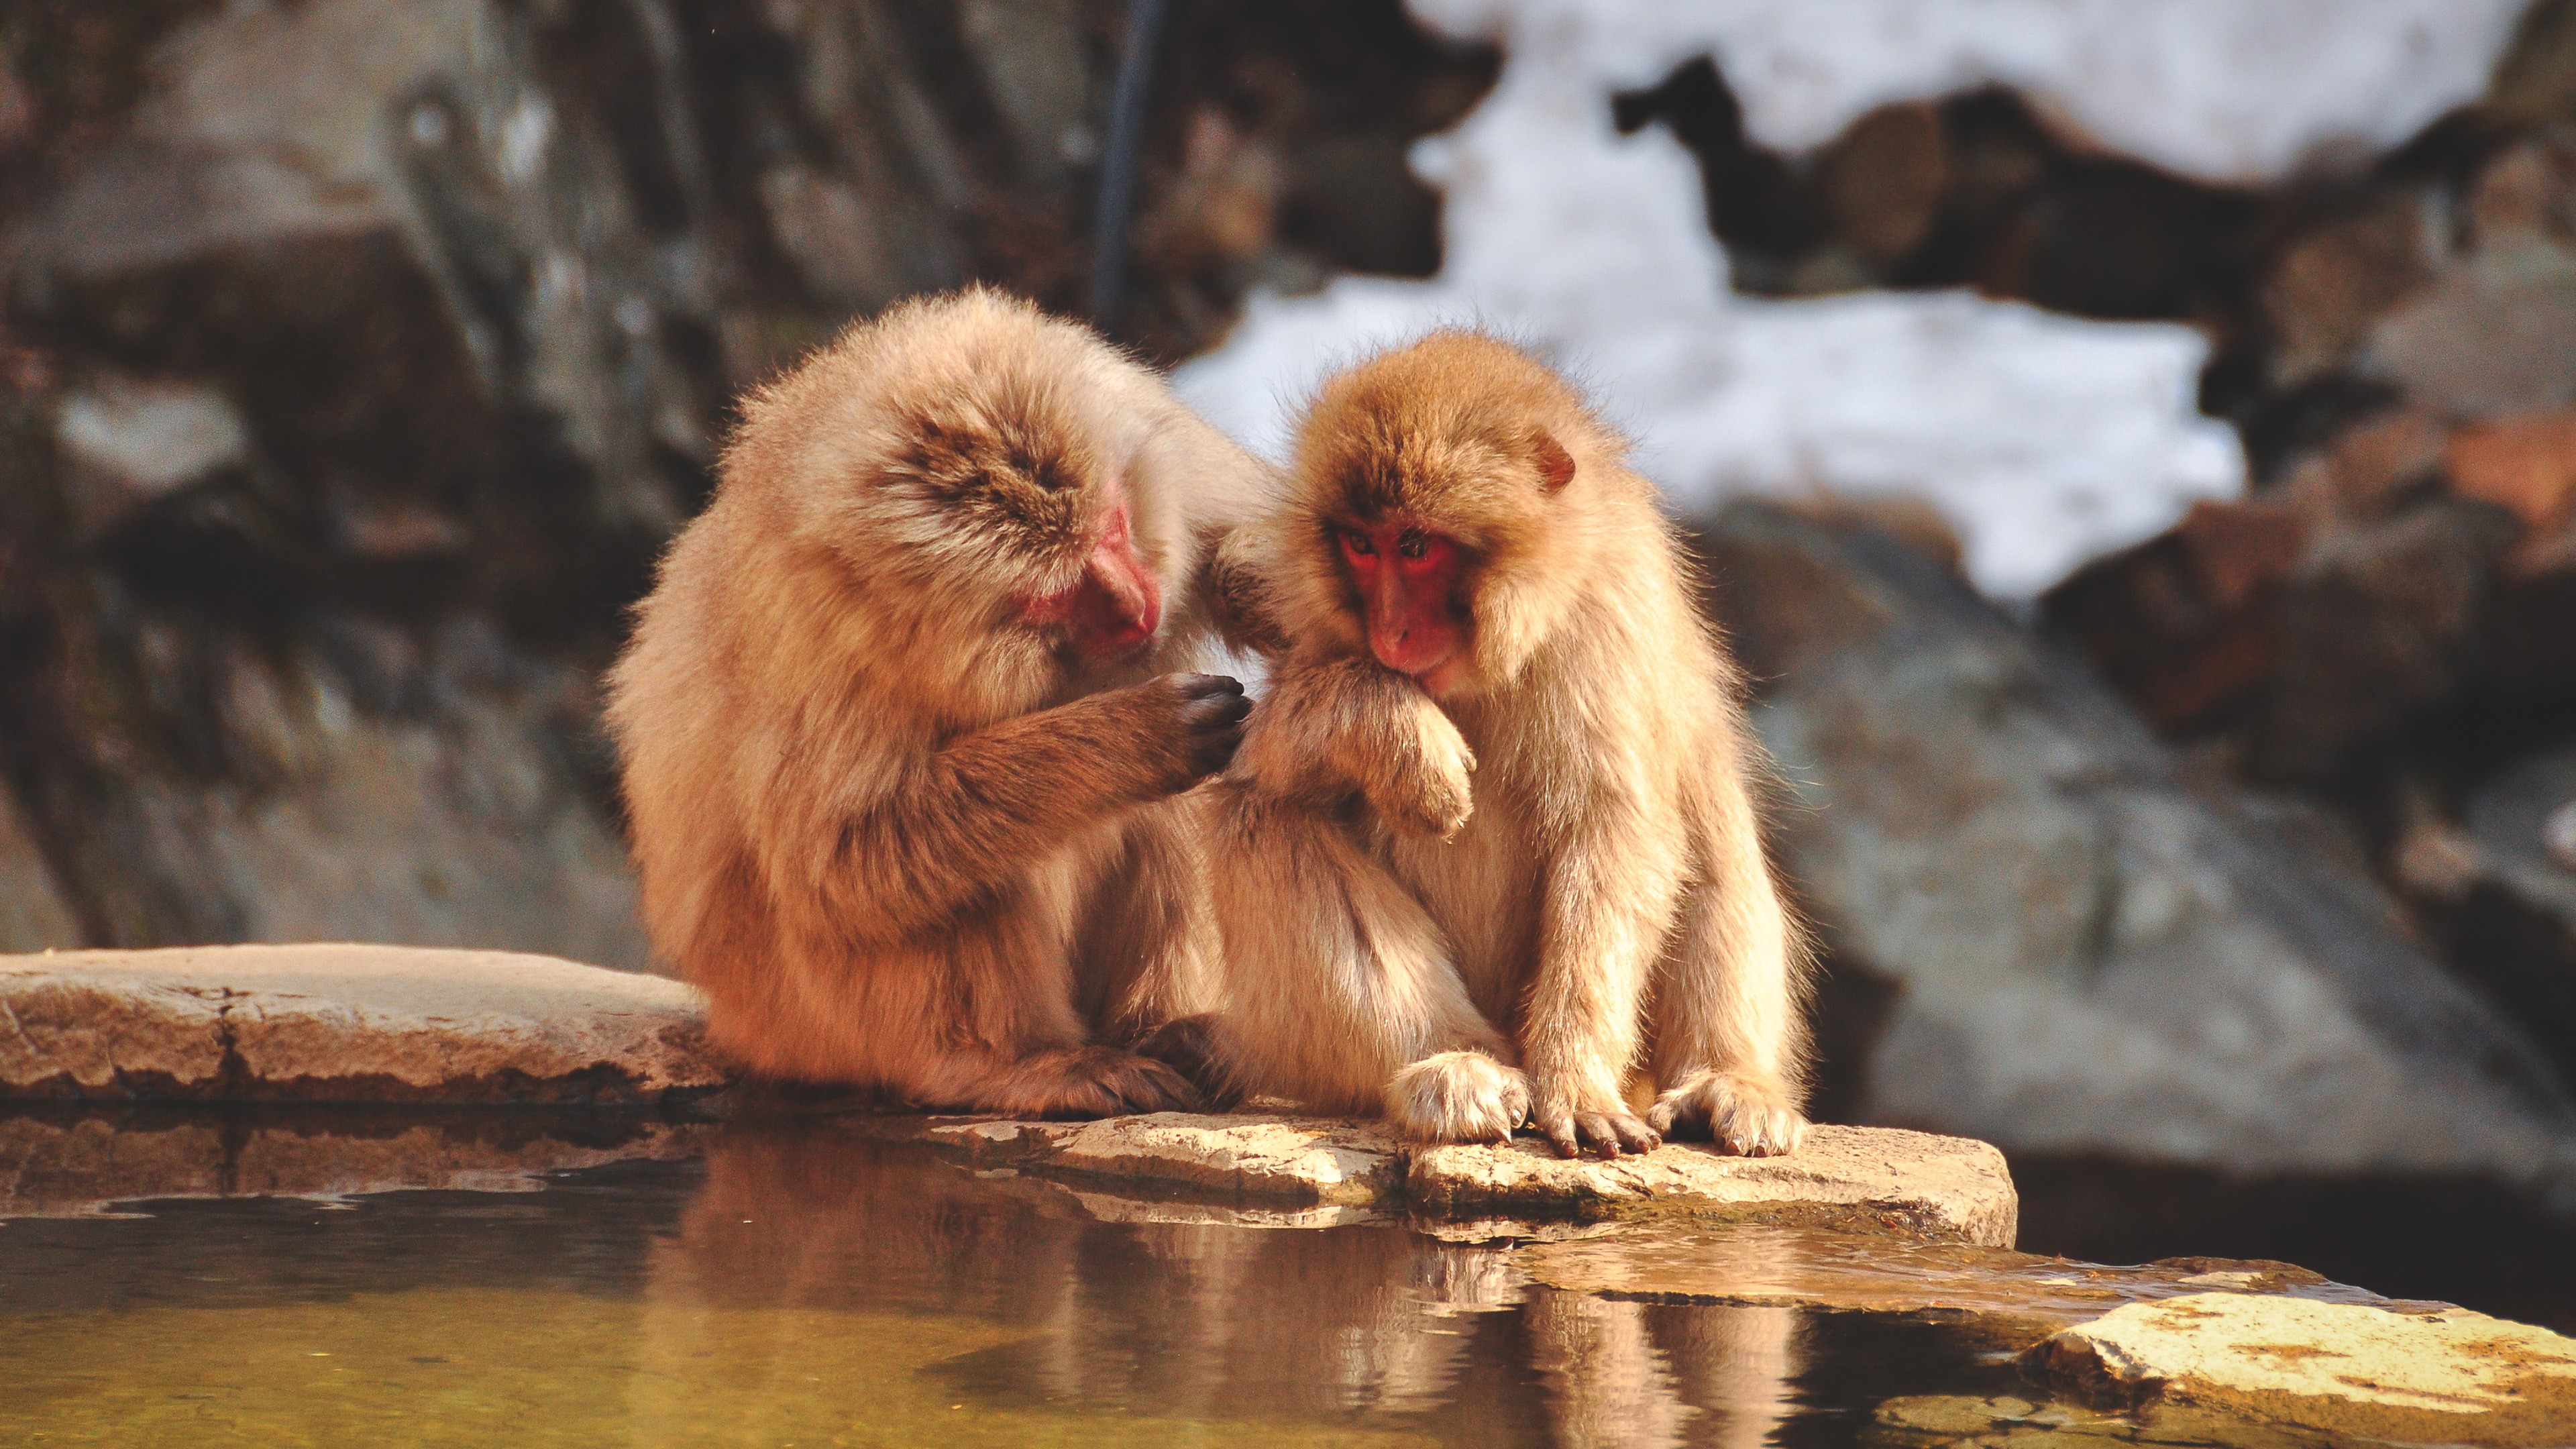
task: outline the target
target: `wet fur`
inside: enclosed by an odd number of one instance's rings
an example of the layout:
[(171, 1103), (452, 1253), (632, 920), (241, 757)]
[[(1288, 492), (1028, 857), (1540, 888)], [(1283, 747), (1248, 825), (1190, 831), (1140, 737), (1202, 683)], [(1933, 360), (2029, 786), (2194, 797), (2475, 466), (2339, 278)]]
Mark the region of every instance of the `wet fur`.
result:
[[(1452, 331), (1378, 358), (1329, 381), (1303, 424), (1284, 506), (1229, 548), (1238, 611), (1267, 611), (1242, 637), (1273, 640), (1273, 679), (1219, 795), (1210, 855), (1228, 977), (1226, 1057), (1247, 1088), (1345, 1111), (1382, 1111), (1412, 1135), (1435, 1140), (1498, 1139), (1526, 1114), (1563, 1149), (1642, 1150), (1664, 1132), (1712, 1137), (1740, 1152), (1785, 1153), (1800, 1141), (1807, 948), (1767, 869), (1753, 800), (1766, 769), (1742, 716), (1740, 674), (1693, 604), (1692, 579), (1650, 485), (1624, 465), (1625, 444), (1559, 378), (1501, 341)], [(1337, 527), (1393, 514), (1425, 521), (1470, 549), (1461, 598), (1471, 631), (1466, 675), (1440, 702), (1371, 657), (1363, 606), (1333, 542)]]
[[(916, 1103), (1032, 1115), (1083, 1115), (1187, 1105), (1195, 1094), (1170, 1068), (1120, 1049), (1208, 1004), (1211, 945), (1191, 787), (1210, 769), (1208, 700), (1181, 676), (1155, 676), (1196, 661), (1208, 632), (1189, 582), (1268, 488), (1264, 469), (1178, 404), (1158, 379), (1079, 328), (996, 293), (980, 291), (904, 305), (862, 324), (747, 400), (713, 502), (671, 547), (610, 684), (644, 913), (658, 952), (707, 993), (714, 1041), (763, 1075), (886, 1088)], [(1144, 656), (1113, 667), (1083, 666), (1059, 635), (1025, 621), (1023, 603), (1077, 580), (1113, 474), (1124, 480), (1138, 557), (1164, 592), (1163, 629)]]

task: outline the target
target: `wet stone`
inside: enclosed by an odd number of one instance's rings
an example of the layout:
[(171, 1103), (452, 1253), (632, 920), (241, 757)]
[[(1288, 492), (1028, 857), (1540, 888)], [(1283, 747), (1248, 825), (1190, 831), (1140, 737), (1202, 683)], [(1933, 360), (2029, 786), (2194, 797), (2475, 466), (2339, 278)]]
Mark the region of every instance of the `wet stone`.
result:
[(2450, 1307), (2411, 1310), (2280, 1297), (2198, 1294), (2124, 1307), (2046, 1340), (2023, 1357), (2026, 1370), (2085, 1399), (2108, 1405), (2173, 1405), (2343, 1437), (2404, 1443), (2512, 1446), (2564, 1444), (2576, 1416), (2576, 1339)]
[(2433, 1309), (2441, 1305), (2397, 1302), (2284, 1262), (2177, 1258), (2140, 1266), (2108, 1266), (1956, 1242), (1897, 1241), (1818, 1229), (1749, 1224), (1710, 1227), (1658, 1224), (1648, 1229), (1529, 1244), (1514, 1252), (1514, 1265), (1534, 1282), (1563, 1290), (1655, 1302), (1815, 1308), (1973, 1319), (2008, 1347), (2021, 1348), (2132, 1303), (2211, 1293), (2270, 1295), (2388, 1308)]
[(1871, 1234), (2003, 1246), (2014, 1239), (2018, 1203), (2001, 1153), (1984, 1143), (1892, 1129), (1818, 1126), (1799, 1153), (1783, 1158), (1734, 1158), (1700, 1144), (1670, 1143), (1645, 1156), (1565, 1160), (1534, 1140), (1491, 1146), (1414, 1144), (1398, 1139), (1373, 1123), (1317, 1118), (1264, 1118), (1167, 1113), (1086, 1123), (859, 1118), (863, 1130), (923, 1138), (978, 1165), (1107, 1179), (1286, 1204), (1399, 1208), (1430, 1217), (1505, 1221), (1620, 1218), (1647, 1214), (1832, 1227)]

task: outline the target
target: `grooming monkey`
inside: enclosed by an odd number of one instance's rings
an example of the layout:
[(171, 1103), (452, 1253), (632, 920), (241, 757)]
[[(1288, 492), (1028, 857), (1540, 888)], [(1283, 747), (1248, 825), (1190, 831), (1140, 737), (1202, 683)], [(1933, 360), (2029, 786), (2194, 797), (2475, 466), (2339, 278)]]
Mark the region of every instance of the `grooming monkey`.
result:
[[(1509, 345), (1470, 332), (1442, 332), (1329, 380), (1301, 427), (1283, 506), (1226, 548), (1219, 592), (1274, 648), (1272, 682), (1219, 794), (1209, 855), (1228, 976), (1226, 1064), (1243, 1086), (1333, 1110), (1382, 1111), (1405, 1133), (1430, 1140), (1503, 1140), (1527, 1117), (1564, 1154), (1652, 1150), (1665, 1134), (1710, 1136), (1740, 1154), (1786, 1154), (1801, 1142), (1806, 947), (1766, 868), (1752, 796), (1763, 763), (1742, 719), (1739, 673), (1694, 606), (1689, 575), (1649, 483), (1623, 466), (1624, 444), (1563, 381)], [(1660, 1091), (1649, 1107), (1627, 1096), (1640, 1068)]]
[(1044, 1117), (1195, 1107), (1195, 1086), (1165, 1063), (1130, 1050), (1162, 1029), (1166, 1054), (1186, 1059), (1214, 945), (1187, 791), (1227, 764), (1249, 705), (1231, 678), (1164, 671), (1191, 661), (1208, 630), (1188, 583), (1221, 533), (1260, 509), (1271, 487), (1266, 470), (1181, 406), (1159, 380), (1085, 331), (1001, 294), (981, 290), (904, 305), (861, 325), (747, 400), (712, 503), (672, 546), (609, 683), (644, 911), (656, 948), (708, 994), (712, 1039), (764, 1076), (889, 1088), (916, 1104)]

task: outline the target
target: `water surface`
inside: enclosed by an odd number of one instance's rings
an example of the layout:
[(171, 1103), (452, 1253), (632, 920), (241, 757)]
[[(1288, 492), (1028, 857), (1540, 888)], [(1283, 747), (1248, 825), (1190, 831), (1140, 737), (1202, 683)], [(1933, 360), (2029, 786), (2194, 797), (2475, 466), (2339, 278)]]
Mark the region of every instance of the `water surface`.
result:
[(0, 1445), (1210, 1445), (1726, 1445), (1926, 1442), (1879, 1424), (1887, 1400), (1936, 1394), (1944, 1403), (2021, 1392), (2006, 1343), (1965, 1319), (1661, 1301), (1548, 1288), (1516, 1267), (1511, 1240), (1460, 1241), (1390, 1221), (1323, 1227), (1251, 1226), (1192, 1206), (1085, 1192), (1034, 1178), (974, 1172), (907, 1146), (795, 1124), (725, 1128), (698, 1161), (623, 1164), (566, 1175), (536, 1193), (408, 1192), (345, 1200), (237, 1199), (129, 1203), (131, 1215), (0, 1224)]

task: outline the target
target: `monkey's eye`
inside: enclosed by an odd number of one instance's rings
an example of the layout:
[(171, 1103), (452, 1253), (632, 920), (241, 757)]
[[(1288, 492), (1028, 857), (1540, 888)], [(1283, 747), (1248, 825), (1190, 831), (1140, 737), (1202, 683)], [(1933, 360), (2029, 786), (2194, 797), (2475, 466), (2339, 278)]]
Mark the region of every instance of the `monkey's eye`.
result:
[(1403, 558), (1418, 559), (1424, 557), (1429, 545), (1429, 537), (1423, 529), (1411, 528), (1401, 534), (1398, 541), (1398, 551)]
[(1374, 542), (1368, 535), (1357, 530), (1344, 530), (1342, 536), (1342, 543), (1346, 550), (1355, 555), (1372, 556), (1376, 552)]

